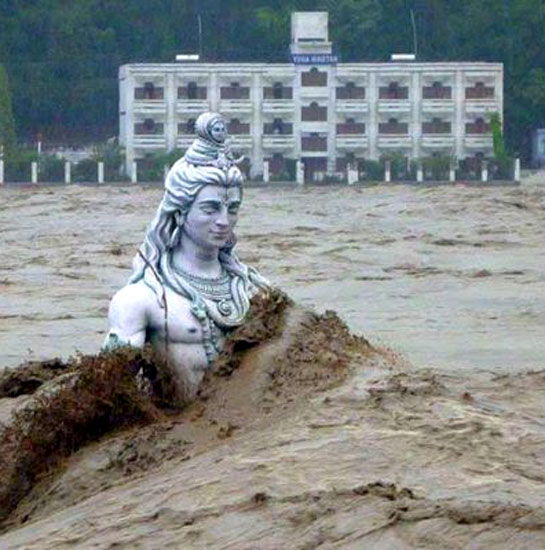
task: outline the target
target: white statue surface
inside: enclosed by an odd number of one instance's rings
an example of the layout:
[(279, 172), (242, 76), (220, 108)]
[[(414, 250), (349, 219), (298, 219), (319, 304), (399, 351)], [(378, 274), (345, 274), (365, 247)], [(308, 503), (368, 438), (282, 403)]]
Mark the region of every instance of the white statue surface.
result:
[(164, 196), (148, 229), (143, 243), (133, 261), (133, 271), (127, 285), (115, 294), (109, 308), (109, 331), (104, 344), (105, 350), (127, 345), (141, 347), (149, 343), (169, 368), (181, 397), (188, 400), (194, 397), (204, 374), (222, 349), (226, 334), (230, 329), (243, 324), (250, 307), (250, 297), (269, 286), (256, 270), (241, 263), (233, 250), (236, 241), (234, 231), (242, 198), (243, 177), (229, 148), (225, 123), (220, 114), (204, 112), (195, 123), (197, 138), (182, 158), (173, 165), (166, 178)]

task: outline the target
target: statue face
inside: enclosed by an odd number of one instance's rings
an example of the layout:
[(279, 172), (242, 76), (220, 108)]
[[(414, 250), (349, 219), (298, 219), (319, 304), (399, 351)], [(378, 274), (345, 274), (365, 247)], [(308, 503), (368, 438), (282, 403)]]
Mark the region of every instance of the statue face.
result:
[(216, 119), (213, 123), (210, 128), (210, 133), (212, 137), (216, 142), (221, 143), (225, 142), (226, 136), (226, 129), (224, 121), (220, 119)]
[(205, 250), (220, 249), (227, 243), (238, 220), (238, 212), (241, 201), (241, 190), (237, 187), (226, 188), (218, 186), (206, 185), (198, 194), (187, 213), (183, 227), (184, 234), (197, 245)]

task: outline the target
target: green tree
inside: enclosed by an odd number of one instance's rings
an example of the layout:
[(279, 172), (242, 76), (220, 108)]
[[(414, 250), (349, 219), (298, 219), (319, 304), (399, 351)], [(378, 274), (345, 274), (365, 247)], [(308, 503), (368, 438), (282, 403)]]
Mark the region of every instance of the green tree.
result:
[(3, 149), (5, 155), (7, 156), (11, 154), (15, 146), (15, 124), (12, 110), (11, 97), (10, 93), (7, 73), (3, 65), (0, 64), (0, 149)]

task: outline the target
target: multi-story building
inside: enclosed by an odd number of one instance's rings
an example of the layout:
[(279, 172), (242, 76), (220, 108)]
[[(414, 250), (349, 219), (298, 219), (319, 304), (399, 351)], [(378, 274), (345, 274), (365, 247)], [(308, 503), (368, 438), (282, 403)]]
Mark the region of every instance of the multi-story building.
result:
[(303, 160), (306, 178), (312, 178), (316, 172), (342, 172), (347, 164), (366, 159), (378, 160), (381, 156), (396, 152), (413, 159), (436, 155), (446, 155), (462, 159), (469, 157), (486, 157), (492, 154), (491, 114), (503, 112), (503, 67), (502, 63), (393, 61), (381, 63), (338, 63), (328, 38), (328, 14), (324, 12), (292, 13), (292, 62), (283, 64), (251, 63), (204, 63), (128, 64), (120, 67), (120, 143), (125, 147), (128, 164), (151, 153), (187, 147), (193, 140), (193, 122), (202, 111), (211, 110), (221, 112), (226, 119), (234, 150), (246, 156), (251, 177), (262, 174), (265, 160), (272, 174), (286, 171), (287, 164), (296, 160)]

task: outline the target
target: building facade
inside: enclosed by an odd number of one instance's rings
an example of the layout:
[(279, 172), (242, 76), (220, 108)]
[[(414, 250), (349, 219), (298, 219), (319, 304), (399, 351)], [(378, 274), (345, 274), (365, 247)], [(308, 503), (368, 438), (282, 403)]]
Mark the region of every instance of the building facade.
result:
[(120, 144), (126, 148), (127, 166), (150, 153), (188, 147), (193, 139), (193, 123), (200, 113), (207, 110), (219, 111), (226, 119), (234, 150), (247, 158), (247, 167), (252, 178), (263, 174), (265, 160), (272, 175), (286, 173), (290, 164), (297, 160), (304, 162), (306, 179), (344, 171), (347, 165), (367, 159), (377, 160), (394, 152), (410, 159), (441, 155), (459, 159), (489, 157), (493, 152), (490, 118), (493, 113), (503, 114), (503, 65), (499, 63), (469, 62), (432, 62), (338, 63), (328, 40), (327, 12), (292, 13), (292, 62), (284, 64), (249, 63), (206, 63), (128, 64), (120, 67)]

